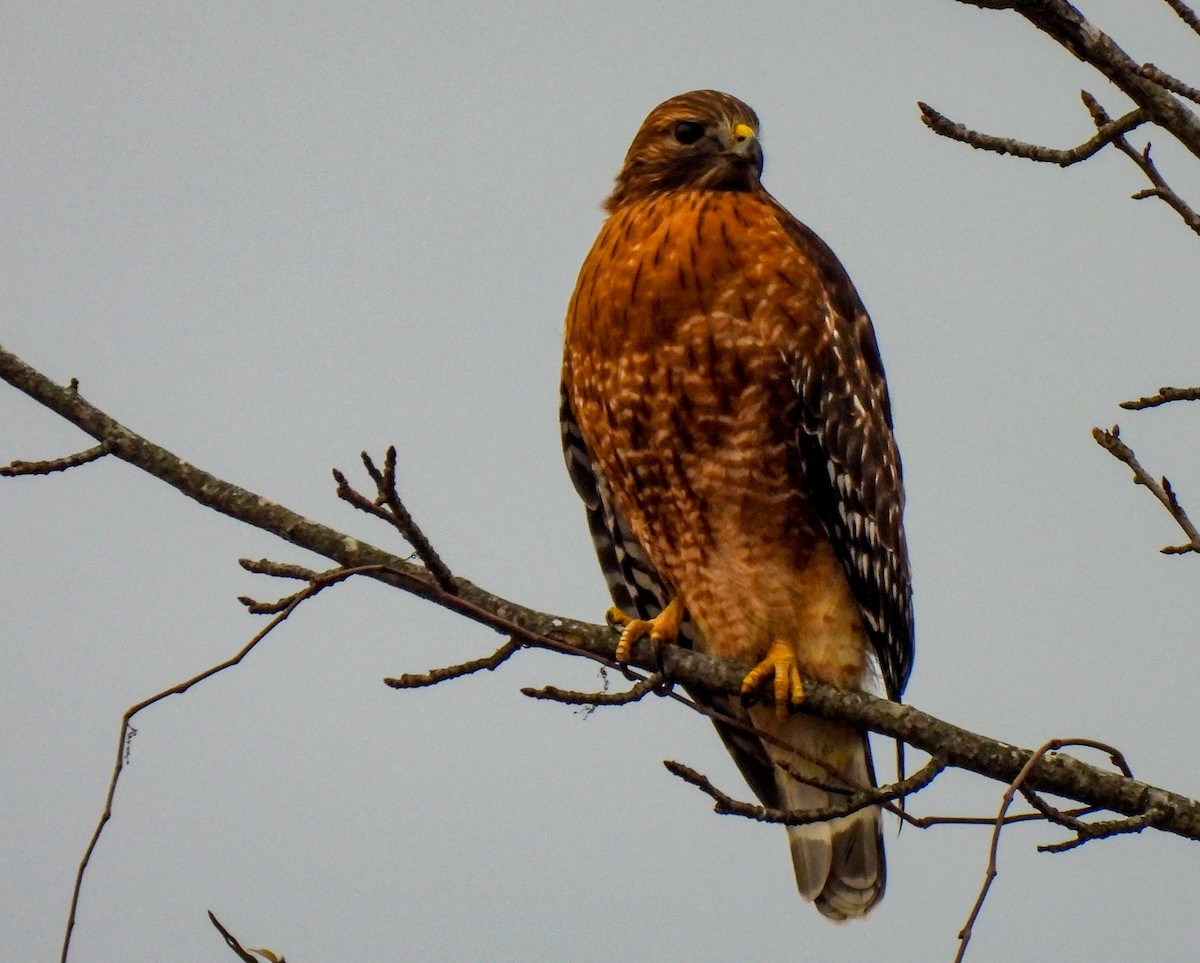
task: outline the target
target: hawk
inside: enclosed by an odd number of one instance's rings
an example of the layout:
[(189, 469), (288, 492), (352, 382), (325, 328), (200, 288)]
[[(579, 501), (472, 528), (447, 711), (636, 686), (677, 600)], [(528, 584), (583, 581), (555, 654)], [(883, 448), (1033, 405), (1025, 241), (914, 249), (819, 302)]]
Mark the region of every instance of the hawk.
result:
[[(635, 136), (605, 207), (608, 216), (581, 270), (566, 318), (561, 408), (564, 452), (572, 480), (584, 501), (596, 551), (615, 605), (609, 617), (624, 627), (617, 654), (622, 660), (643, 635), (755, 666), (745, 677), (742, 699), (703, 695), (726, 719), (716, 727), (749, 785), (766, 807), (806, 809), (836, 804), (845, 791), (875, 784), (866, 734), (853, 726), (789, 711), (803, 699), (802, 674), (844, 689), (866, 688), (877, 670), (889, 698), (900, 700), (913, 663), (913, 626), (909, 564), (902, 522), (904, 494), (885, 377), (871, 322), (849, 278), (829, 247), (762, 188), (758, 118), (748, 105), (725, 93), (705, 89), (676, 96), (653, 109)], [(787, 827), (798, 890), (829, 919), (863, 916), (884, 895), (885, 865), (877, 806), (826, 822)]]

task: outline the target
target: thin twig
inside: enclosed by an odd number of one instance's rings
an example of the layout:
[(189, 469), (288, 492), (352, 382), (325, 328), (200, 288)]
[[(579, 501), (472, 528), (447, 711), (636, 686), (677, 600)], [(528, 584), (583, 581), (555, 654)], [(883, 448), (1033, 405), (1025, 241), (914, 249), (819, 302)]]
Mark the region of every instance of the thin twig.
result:
[(995, 819), (989, 849), (989, 858), (983, 882), (966, 922), (958, 934), (959, 944), (954, 963), (960, 963), (963, 959), (972, 936), (973, 927), (977, 920), (992, 884), (998, 874), (997, 865), (998, 848), (1001, 832), (1005, 824), (1005, 816), (1018, 790), (1023, 784), (1039, 761), (1049, 752), (1063, 746), (1062, 740), (1051, 740), (1035, 751), (1010, 784), (1003, 795), (1000, 808)]
[(1098, 428), (1093, 429), (1093, 437), (1099, 444), (1132, 470), (1134, 483), (1146, 487), (1164, 506), (1188, 538), (1188, 544), (1183, 546), (1169, 546), (1161, 550), (1163, 554), (1183, 554), (1187, 552), (1200, 552), (1200, 534), (1181, 505), (1168, 480), (1164, 477), (1159, 481), (1155, 480), (1138, 461), (1133, 451), (1119, 438), (1119, 427), (1115, 425), (1108, 431)]
[(492, 672), (523, 647), (512, 638), (489, 656), (459, 664), (434, 669), (424, 673), (407, 673), (397, 678), (384, 678), (384, 683), (390, 687), (399, 689), (425, 687), (485, 670)]
[(631, 704), (654, 692), (665, 695), (660, 689), (664, 679), (660, 673), (654, 673), (637, 681), (629, 689), (611, 693), (607, 692), (587, 692), (567, 690), (552, 686), (546, 686), (539, 688), (525, 687), (520, 690), (526, 696), (535, 699), (559, 702), (570, 705), (601, 706), (615, 706)]
[(395, 446), (390, 446), (385, 454), (385, 468), (382, 478), (365, 451), (361, 455), (365, 467), (377, 485), (379, 498), (390, 509), (398, 528), (441, 587), (451, 593), (457, 591), (455, 579), (449, 569), (402, 502), (399, 496), (396, 483), (397, 452)]
[(244, 558), (238, 560), (238, 564), (248, 572), (309, 582), (316, 580), (320, 577), (320, 573), (302, 566), (290, 563), (282, 563), (264, 558), (256, 560)]
[(373, 565), (354, 569), (340, 569), (302, 591), (290, 606), (260, 631), (233, 656), (188, 679), (139, 702), (126, 710), (122, 717), (119, 734), (117, 755), (105, 800), (104, 809), (78, 867), (73, 887), (61, 956), (61, 963), (67, 963), (71, 938), (76, 919), (84, 875), (107, 822), (111, 819), (114, 799), (120, 777), (126, 763), (126, 747), (132, 731), (131, 719), (144, 709), (173, 695), (180, 695), (207, 679), (240, 663), (267, 635), (288, 618), (302, 602), (329, 587), (355, 575), (368, 574)]
[(413, 548), (427, 570), (442, 589), (451, 594), (456, 594), (458, 589), (456, 581), (448, 568), (402, 502), (396, 489), (395, 469), (397, 456), (395, 446), (390, 446), (385, 455), (385, 469), (381, 473), (366, 451), (361, 453), (362, 463), (378, 489), (375, 500), (368, 499), (350, 486), (344, 474), (337, 469), (333, 470), (338, 496), (360, 510), (384, 520), (397, 529)]
[[(1113, 139), (1114, 146), (1131, 159), (1152, 183), (1153, 187), (1130, 195), (1135, 200), (1157, 197), (1169, 205), (1193, 231), (1200, 234), (1200, 215), (1169, 186), (1158, 170), (1151, 157), (1151, 146), (1149, 142), (1141, 152), (1132, 146), (1124, 136)], [(1081, 91), (1081, 98), (1099, 129), (1111, 123), (1108, 113), (1088, 91)]]
[(1186, 4), (1181, 0), (1166, 0), (1167, 3), (1190, 28), (1199, 35), (1200, 33), (1200, 17)]
[(1118, 138), (1148, 121), (1145, 111), (1137, 108), (1116, 120), (1099, 127), (1095, 136), (1073, 148), (1057, 149), (982, 133), (950, 120), (926, 103), (918, 102), (922, 121), (937, 134), (967, 144), (971, 147), (1001, 154), (1006, 154), (1044, 163), (1052, 163), (1066, 167), (1087, 159)]
[(1144, 77), (1153, 81), (1168, 90), (1195, 102), (1200, 103), (1200, 90), (1187, 84), (1175, 77), (1163, 71), (1152, 63), (1145, 63), (1139, 69), (1139, 73)]
[(54, 459), (39, 461), (25, 461), (17, 460), (0, 468), (0, 476), (13, 477), (27, 475), (44, 475), (63, 471), (95, 461), (110, 453), (103, 443), (80, 452)]
[[(967, 816), (936, 816), (916, 817), (906, 816), (904, 821), (920, 829), (924, 829), (940, 826), (996, 826), (996, 816), (977, 817)], [(1029, 812), (1010, 815), (1005, 815), (1001, 821), (1003, 825), (1034, 821), (1043, 821), (1047, 818), (1041, 812)], [(1060, 815), (1077, 817), (1101, 811), (1096, 807), (1080, 807), (1076, 809), (1060, 811)]]
[(212, 923), (224, 939), (226, 943), (238, 956), (240, 960), (250, 963), (261, 963), (252, 953), (258, 954), (271, 963), (286, 963), (284, 956), (277, 956), (270, 950), (253, 948), (247, 949), (242, 947), (240, 943), (220, 922), (209, 909), (208, 915)]
[(1176, 401), (1183, 401), (1200, 400), (1200, 387), (1180, 388), (1166, 386), (1160, 388), (1157, 394), (1150, 396), (1145, 396), (1136, 400), (1119, 403), (1119, 407), (1129, 410), (1141, 410), (1156, 407)]
[(1073, 838), (1059, 843), (1038, 845), (1038, 852), (1049, 853), (1062, 853), (1078, 847), (1090, 841), (1124, 834), (1137, 833), (1152, 825), (1159, 815), (1152, 804), (1145, 813), (1113, 820), (1099, 821), (1091, 823), (1082, 823), (1076, 831), (1077, 835)]
[(848, 815), (865, 808), (912, 795), (929, 785), (945, 768), (945, 763), (932, 757), (923, 768), (905, 779), (877, 788), (850, 793), (839, 804), (803, 810), (788, 810), (756, 805), (737, 800), (715, 787), (707, 777), (686, 765), (670, 760), (664, 761), (664, 766), (673, 774), (704, 792), (714, 800), (714, 811), (723, 815), (735, 815), (761, 822), (801, 825), (826, 821)]

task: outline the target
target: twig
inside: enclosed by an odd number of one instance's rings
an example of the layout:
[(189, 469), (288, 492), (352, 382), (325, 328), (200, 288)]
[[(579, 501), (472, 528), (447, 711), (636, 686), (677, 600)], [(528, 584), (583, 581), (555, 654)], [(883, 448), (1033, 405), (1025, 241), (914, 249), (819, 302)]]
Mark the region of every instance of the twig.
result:
[(1082, 13), (1067, 0), (959, 0), (965, 4), (979, 7), (1012, 9), (1080, 60), (1090, 65), (1130, 97), (1138, 107), (1144, 109), (1152, 122), (1168, 131), (1186, 149), (1200, 158), (1200, 118), (1163, 87), (1139, 74), (1139, 64), (1108, 35), (1084, 17)]
[(351, 487), (343, 473), (334, 468), (333, 475), (337, 484), (337, 495), (358, 509), (388, 522), (408, 541), (437, 584), (447, 593), (456, 594), (457, 584), (452, 574), (402, 502), (396, 489), (395, 471), (396, 465), (396, 450), (393, 445), (386, 451), (384, 472), (380, 472), (366, 452), (360, 454), (365, 468), (377, 487), (377, 498), (372, 501)]
[(1154, 396), (1145, 396), (1136, 400), (1119, 403), (1119, 407), (1129, 410), (1141, 410), (1156, 407), (1176, 401), (1187, 400), (1200, 400), (1200, 387), (1181, 388), (1167, 387), (1161, 387)]
[(290, 616), (301, 603), (328, 587), (355, 575), (368, 574), (364, 568), (339, 570), (302, 591), (291, 604), (258, 633), (234, 656), (188, 679), (137, 703), (125, 711), (121, 721), (116, 760), (110, 780), (103, 811), (78, 867), (73, 887), (61, 956), (61, 963), (67, 963), (72, 933), (75, 924), (84, 875), (107, 822), (111, 819), (114, 799), (120, 777), (126, 763), (126, 746), (132, 730), (132, 718), (144, 709), (173, 695), (181, 695), (194, 686), (215, 675), (240, 663), (265, 637)]
[(937, 134), (969, 145), (975, 148), (1002, 154), (1007, 154), (1043, 163), (1053, 163), (1063, 167), (1067, 167), (1091, 157), (1107, 145), (1137, 127), (1147, 122), (1148, 118), (1144, 110), (1136, 109), (1119, 118), (1100, 127), (1095, 136), (1071, 149), (1057, 149), (1023, 142), (1014, 139), (985, 134), (971, 129), (960, 123), (953, 122), (926, 103), (918, 102), (922, 121)]
[(286, 963), (285, 958), (281, 956), (276, 956), (272, 951), (264, 949), (244, 949), (240, 943), (220, 922), (210, 910), (208, 914), (211, 922), (224, 939), (227, 945), (237, 954), (240, 959), (249, 963), (261, 963), (250, 953), (256, 953), (272, 963)]
[(1152, 824), (1158, 815), (1153, 804), (1142, 814), (1113, 820), (1099, 821), (1091, 823), (1081, 823), (1076, 829), (1076, 837), (1059, 843), (1038, 845), (1038, 852), (1049, 853), (1062, 853), (1078, 847), (1092, 840), (1106, 838), (1123, 834), (1138, 833)]
[(238, 560), (238, 564), (247, 571), (256, 574), (262, 574), (275, 577), (288, 578), (309, 582), (313, 581), (320, 577), (318, 572), (302, 566), (290, 563), (283, 563), (263, 558), (256, 560), (244, 558)]
[(1159, 551), (1165, 554), (1181, 554), (1200, 551), (1200, 534), (1181, 505), (1166, 476), (1157, 482), (1138, 461), (1133, 451), (1119, 437), (1119, 425), (1108, 431), (1098, 428), (1093, 429), (1093, 437), (1099, 444), (1132, 470), (1134, 483), (1146, 487), (1165, 507), (1188, 538), (1188, 544), (1180, 546), (1169, 546)]
[(385, 678), (383, 682), (394, 689), (427, 687), (484, 670), (493, 671), (523, 647), (519, 643), (511, 639), (489, 656), (456, 665), (433, 669), (425, 673), (407, 673), (397, 678)]
[(650, 693), (658, 691), (664, 680), (660, 673), (654, 673), (634, 683), (631, 688), (618, 692), (586, 692), (566, 690), (553, 686), (546, 686), (539, 688), (525, 687), (520, 690), (526, 696), (534, 699), (560, 702), (568, 705), (609, 706), (627, 705), (640, 700)]
[[(1149, 142), (1143, 150), (1137, 151), (1123, 136), (1114, 139), (1113, 145), (1131, 159), (1152, 183), (1152, 188), (1134, 193), (1131, 197), (1136, 200), (1152, 197), (1157, 197), (1169, 205), (1193, 231), (1200, 233), (1200, 215), (1171, 188), (1159, 172), (1151, 157), (1151, 146)], [(1081, 91), (1081, 98), (1098, 128), (1110, 123), (1109, 114), (1088, 91)]]
[[(937, 816), (915, 817), (905, 815), (904, 820), (919, 829), (925, 829), (937, 826), (996, 826), (996, 816), (979, 817), (965, 816)], [(1005, 815), (1001, 821), (1002, 825), (1033, 821), (1044, 821), (1046, 817), (1041, 812), (1030, 812), (1011, 815)], [(1096, 807), (1080, 807), (1076, 809), (1060, 811), (1060, 815), (1077, 817), (1101, 811)]]
[(67, 470), (98, 460), (109, 453), (105, 445), (101, 444), (80, 452), (54, 459), (39, 461), (25, 461), (17, 460), (0, 468), (0, 476), (14, 477), (25, 475), (44, 475)]
[(1181, 0), (1166, 0), (1167, 3), (1190, 28), (1198, 34), (1200, 34), (1200, 19), (1192, 9)]
[(1156, 186), (1135, 193), (1130, 197), (1135, 200), (1154, 198), (1161, 199), (1177, 212), (1187, 225), (1200, 235), (1200, 215), (1171, 188), (1159, 174), (1156, 166), (1151, 159), (1151, 146), (1148, 142), (1141, 154), (1129, 153)]
[(664, 766), (673, 774), (704, 792), (714, 800), (714, 811), (723, 815), (735, 815), (761, 822), (800, 825), (826, 821), (848, 815), (873, 805), (878, 805), (911, 795), (928, 786), (946, 767), (940, 759), (932, 758), (921, 770), (900, 781), (873, 789), (850, 793), (840, 804), (805, 810), (787, 810), (761, 806), (737, 800), (715, 787), (707, 777), (686, 765), (670, 760), (664, 761)]
[(1153, 81), (1168, 90), (1195, 102), (1200, 103), (1200, 90), (1187, 84), (1175, 77), (1163, 71), (1152, 63), (1145, 63), (1139, 69), (1139, 73), (1144, 77)]
[(1049, 752), (1064, 745), (1060, 740), (1051, 740), (1035, 751), (1010, 784), (1003, 795), (1001, 805), (995, 820), (989, 848), (989, 858), (983, 882), (966, 922), (958, 934), (959, 944), (954, 963), (961, 963), (972, 936), (973, 927), (977, 920), (992, 884), (998, 874), (997, 860), (1000, 835), (1005, 823), (1005, 816), (1018, 790), (1024, 783), (1039, 761)]
[(365, 467), (377, 486), (379, 500), (389, 508), (401, 533), (412, 546), (421, 560), (441, 587), (451, 593), (456, 592), (456, 584), (452, 574), (430, 542), (401, 501), (396, 485), (397, 450), (390, 445), (385, 454), (385, 468), (382, 477), (365, 451), (361, 455)]

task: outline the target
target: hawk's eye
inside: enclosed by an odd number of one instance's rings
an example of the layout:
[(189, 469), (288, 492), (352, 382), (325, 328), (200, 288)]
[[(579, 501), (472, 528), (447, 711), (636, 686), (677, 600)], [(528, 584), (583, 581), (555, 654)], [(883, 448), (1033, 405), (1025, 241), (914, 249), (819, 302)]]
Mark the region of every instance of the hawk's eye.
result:
[(688, 120), (678, 122), (675, 126), (673, 132), (676, 140), (681, 144), (686, 145), (690, 145), (698, 141), (705, 134), (704, 125), (700, 122)]

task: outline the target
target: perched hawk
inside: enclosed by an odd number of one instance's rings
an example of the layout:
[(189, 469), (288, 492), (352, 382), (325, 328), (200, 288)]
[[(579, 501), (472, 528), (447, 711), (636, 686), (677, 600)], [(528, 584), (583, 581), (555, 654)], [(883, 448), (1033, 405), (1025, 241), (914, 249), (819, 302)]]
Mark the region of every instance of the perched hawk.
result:
[[(851, 726), (789, 711), (804, 698), (800, 674), (849, 690), (869, 685), (873, 657), (889, 697), (899, 700), (911, 670), (913, 646), (910, 576), (902, 522), (903, 490), (884, 374), (871, 322), (844, 269), (827, 246), (762, 188), (758, 117), (746, 104), (723, 92), (697, 91), (672, 98), (652, 110), (635, 137), (605, 207), (609, 215), (580, 273), (566, 319), (561, 416), (566, 463), (581, 497), (623, 634), (618, 659), (645, 634), (756, 667), (745, 677), (744, 692), (763, 689), (767, 703), (744, 707), (738, 699), (705, 696), (724, 715), (757, 728), (766, 739), (718, 721), (717, 729), (754, 792), (766, 806), (797, 809), (827, 806), (843, 797), (829, 786), (866, 787), (875, 781), (865, 734)], [(836, 920), (864, 915), (884, 894), (885, 874), (879, 810), (871, 808), (828, 822), (787, 828), (798, 888), (826, 916)]]

